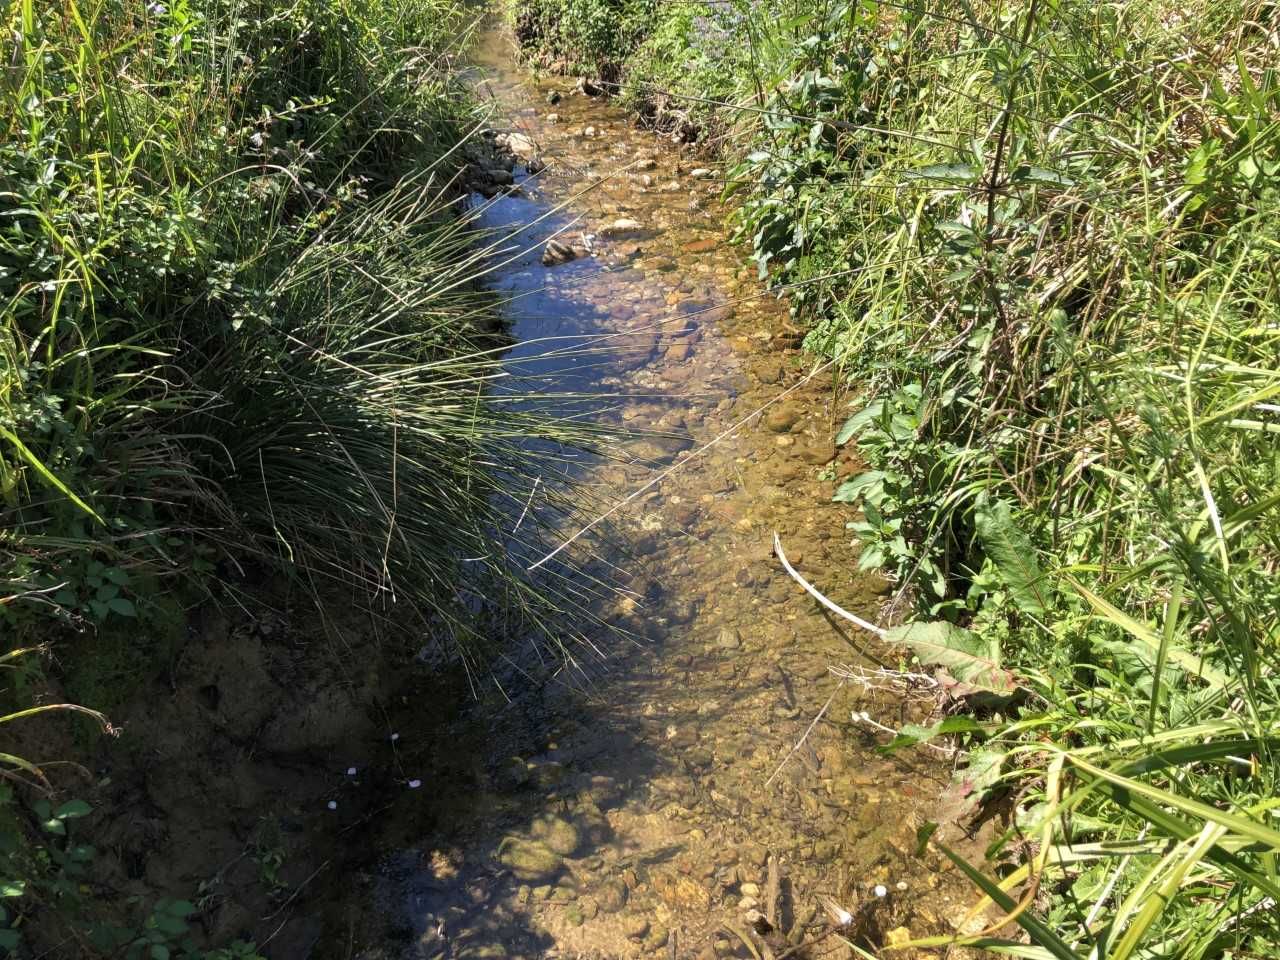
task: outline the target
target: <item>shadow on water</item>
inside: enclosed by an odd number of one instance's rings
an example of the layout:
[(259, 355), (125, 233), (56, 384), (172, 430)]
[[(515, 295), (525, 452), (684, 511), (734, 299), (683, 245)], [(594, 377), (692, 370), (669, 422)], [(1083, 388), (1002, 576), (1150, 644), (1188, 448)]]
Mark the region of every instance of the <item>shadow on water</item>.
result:
[[(947, 903), (938, 865), (913, 855), (918, 809), (942, 792), (948, 771), (879, 754), (857, 711), (894, 725), (913, 716), (911, 703), (867, 674), (849, 683), (830, 674), (831, 663), (870, 663), (780, 570), (770, 548), (777, 530), (795, 564), (846, 608), (873, 612), (886, 586), (860, 574), (830, 492), (857, 465), (834, 446), (830, 384), (812, 383), (782, 305), (739, 280), (735, 253), (725, 248), (713, 187), (691, 176), (677, 150), (632, 127), (620, 110), (572, 91), (563, 78), (536, 83), (517, 71), (496, 29), (477, 56), (500, 132), (517, 132), (524, 152), (512, 188), (481, 204), (478, 224), (506, 238), (493, 253), (488, 283), (505, 296), (516, 340), (507, 360), (518, 393), (535, 387), (589, 405), (631, 436), (619, 458), (582, 458), (567, 466), (591, 504), (619, 504), (605, 536), (587, 536), (574, 546), (584, 598), (596, 625), (567, 662), (551, 660), (533, 639), (509, 649), (491, 673), (469, 677), (416, 662), (387, 713), (397, 780), (410, 788), (360, 826), (370, 867), (337, 899), (319, 955), (328, 958), (582, 957), (824, 955), (837, 943), (822, 897), (847, 906), (857, 919), (841, 932), (872, 944), (906, 919), (917, 929), (943, 929)], [(545, 265), (542, 252), (552, 236), (582, 253), (571, 262)], [(550, 563), (544, 575), (568, 576)]]

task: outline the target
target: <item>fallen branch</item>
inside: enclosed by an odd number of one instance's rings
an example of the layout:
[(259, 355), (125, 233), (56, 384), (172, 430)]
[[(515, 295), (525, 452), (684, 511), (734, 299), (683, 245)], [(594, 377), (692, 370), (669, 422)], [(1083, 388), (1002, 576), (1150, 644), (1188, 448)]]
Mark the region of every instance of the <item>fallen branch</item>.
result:
[(862, 629), (883, 638), (888, 634), (886, 630), (844, 609), (825, 596), (807, 581), (791, 566), (784, 553), (779, 535), (774, 531), (774, 551), (786, 572), (822, 605), (832, 612)]

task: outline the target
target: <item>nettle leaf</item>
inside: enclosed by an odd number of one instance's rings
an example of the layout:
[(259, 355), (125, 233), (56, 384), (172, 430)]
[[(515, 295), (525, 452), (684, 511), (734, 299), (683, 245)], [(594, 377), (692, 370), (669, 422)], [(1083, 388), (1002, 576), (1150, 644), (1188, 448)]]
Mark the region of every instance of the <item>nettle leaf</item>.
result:
[(71, 819), (80, 818), (89, 815), (93, 808), (85, 801), (81, 799), (73, 799), (63, 804), (54, 812), (53, 816), (58, 819)]
[(937, 816), (942, 822), (953, 823), (964, 822), (976, 814), (989, 791), (1000, 781), (1002, 766), (1006, 758), (1006, 753), (997, 750), (981, 749), (967, 753), (968, 765), (954, 772), (951, 782), (943, 792), (937, 810)]
[(833, 502), (855, 503), (865, 496), (874, 504), (883, 497), (876, 497), (877, 488), (882, 488), (888, 475), (885, 471), (877, 470), (869, 470), (858, 474), (842, 483), (833, 497)]
[(985, 728), (971, 717), (960, 715), (948, 717), (928, 727), (916, 724), (905, 724), (899, 730), (895, 738), (881, 749), (886, 753), (918, 744), (930, 742), (940, 736), (965, 733), (983, 733)]
[(1054, 598), (1053, 590), (1038, 563), (1035, 549), (1029, 537), (1014, 521), (1010, 505), (1003, 500), (975, 508), (975, 529), (985, 551), (995, 566), (998, 574), (1018, 608), (1024, 614), (1043, 617), (1047, 614)]
[(866, 425), (882, 416), (884, 409), (884, 400), (877, 400), (847, 420), (838, 433), (835, 439), (836, 446), (842, 446), (859, 433)]
[(977, 691), (984, 691), (1001, 695), (1011, 695), (1019, 685), (1013, 674), (1000, 666), (999, 643), (945, 621), (925, 623), (911, 623), (891, 629), (886, 635), (887, 642), (908, 646), (924, 664), (944, 667), (956, 682), (954, 691), (960, 695)]

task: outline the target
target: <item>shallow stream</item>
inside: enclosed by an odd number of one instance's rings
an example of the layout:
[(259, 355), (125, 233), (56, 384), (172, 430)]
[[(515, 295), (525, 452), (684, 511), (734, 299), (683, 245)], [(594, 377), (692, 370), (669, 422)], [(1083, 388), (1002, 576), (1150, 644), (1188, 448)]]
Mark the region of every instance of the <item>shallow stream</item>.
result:
[[(488, 688), (458, 716), (444, 706), (401, 702), (388, 722), (398, 732), (395, 761), (424, 782), (373, 830), (377, 868), (355, 877), (329, 920), (322, 955), (362, 958), (852, 956), (841, 936), (873, 947), (898, 936), (943, 932), (970, 897), (955, 875), (915, 856), (915, 830), (948, 782), (948, 767), (875, 752), (886, 737), (852, 717), (857, 710), (890, 727), (910, 717), (914, 707), (875, 683), (875, 665), (861, 650), (866, 637), (830, 620), (785, 572), (772, 551), (775, 531), (796, 568), (842, 606), (875, 618), (885, 585), (856, 572), (856, 554), (844, 530), (848, 509), (830, 502), (834, 485), (856, 467), (832, 439), (848, 408), (836, 405), (830, 375), (816, 375), (782, 302), (765, 294), (726, 239), (717, 186), (689, 151), (635, 125), (617, 105), (576, 91), (570, 78), (535, 79), (519, 68), (506, 35), (493, 27), (476, 55), (478, 90), (494, 104), (493, 126), (536, 162), (515, 167), (514, 186), (486, 203), (483, 223), (517, 232), (490, 282), (511, 297), (514, 367), (545, 378), (550, 388), (607, 394), (621, 424), (644, 435), (626, 447), (630, 460), (590, 466), (582, 480), (601, 505), (632, 499), (611, 517), (618, 554), (608, 557), (625, 587), (600, 616), (625, 633), (595, 637), (608, 656), (538, 683)], [(571, 361), (547, 355), (549, 337), (556, 346), (591, 338), (605, 345)], [(550, 267), (540, 259), (551, 236), (587, 255)], [(861, 680), (832, 672), (840, 664), (866, 668)]]

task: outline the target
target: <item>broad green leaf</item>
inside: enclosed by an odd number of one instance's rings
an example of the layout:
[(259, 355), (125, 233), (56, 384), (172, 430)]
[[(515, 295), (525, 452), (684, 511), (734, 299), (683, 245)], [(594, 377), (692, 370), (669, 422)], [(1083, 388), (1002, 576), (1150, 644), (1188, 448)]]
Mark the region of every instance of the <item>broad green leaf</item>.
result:
[(991, 560), (1019, 610), (1023, 613), (1038, 617), (1046, 616), (1053, 601), (1052, 589), (1037, 561), (1035, 549), (1029, 537), (1014, 521), (1010, 505), (1004, 500), (978, 507), (975, 511), (975, 528), (986, 554)]
[(26, 881), (20, 880), (0, 880), (0, 898), (8, 898), (19, 897), (24, 895), (26, 887)]
[(964, 684), (977, 689), (1003, 695), (1012, 694), (1019, 685), (1012, 674), (1001, 667), (998, 644), (960, 627), (944, 621), (913, 623), (890, 629), (885, 636), (887, 641), (908, 646), (923, 663), (945, 667), (952, 677)]
[(849, 418), (842, 426), (835, 439), (836, 446), (841, 446), (845, 444), (863, 429), (866, 424), (882, 416), (884, 409), (884, 400), (877, 400)]
[(916, 724), (905, 724), (899, 730), (896, 738), (882, 748), (886, 753), (909, 746), (930, 741), (940, 736), (951, 734), (983, 732), (985, 728), (972, 718), (962, 715), (956, 715), (945, 719), (928, 727)]
[(970, 183), (976, 181), (980, 176), (982, 171), (978, 166), (971, 164), (933, 164), (903, 171), (902, 175), (904, 179), (942, 180), (946, 181)]
[(61, 819), (73, 819), (83, 817), (89, 815), (93, 809), (88, 803), (80, 799), (73, 799), (61, 805), (53, 814), (54, 818)]

